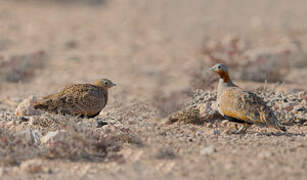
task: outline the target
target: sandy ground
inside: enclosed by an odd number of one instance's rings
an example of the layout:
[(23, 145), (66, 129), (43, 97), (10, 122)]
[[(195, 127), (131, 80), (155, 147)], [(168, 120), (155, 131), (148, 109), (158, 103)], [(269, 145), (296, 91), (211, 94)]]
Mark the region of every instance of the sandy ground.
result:
[[(256, 2), (242, 0), (232, 1), (223, 0), (219, 1), (199, 0), (190, 1), (182, 0), (157, 0), (153, 1), (135, 0), (109, 0), (102, 4), (96, 5), (65, 3), (57, 3), (31, 0), (33, 1), (0, 1), (0, 54), (2, 61), (14, 55), (27, 54), (40, 51), (45, 53), (46, 59), (44, 67), (36, 70), (33, 79), (13, 84), (2, 79), (0, 86), (0, 100), (9, 99), (14, 102), (19, 102), (30, 95), (42, 96), (54, 92), (68, 84), (78, 82), (88, 82), (105, 77), (117, 82), (118, 86), (110, 90), (110, 101), (99, 117), (112, 119), (112, 123), (117, 124), (129, 129), (141, 140), (141, 145), (128, 143), (124, 144), (119, 153), (123, 157), (119, 160), (99, 162), (36, 159), (28, 160), (22, 164), (36, 161), (48, 170), (34, 173), (24, 170), (23, 166), (6, 167), (0, 168), (0, 175), (7, 179), (153, 179), (307, 179), (307, 126), (292, 126), (288, 128), (291, 135), (266, 135), (257, 133), (255, 129), (243, 135), (228, 135), (220, 132), (218, 128), (190, 124), (184, 125), (177, 124), (167, 125), (161, 124), (162, 118), (157, 107), (153, 105), (157, 92), (164, 95), (191, 89), (191, 74), (199, 64), (197, 63), (207, 58), (200, 52), (205, 39), (224, 39), (230, 36), (235, 36), (246, 40), (256, 46), (277, 47), (281, 44), (291, 45), (297, 43), (301, 54), (306, 53), (307, 45), (306, 1), (292, 1), (260, 0)], [(301, 89), (307, 91), (307, 66), (290, 71), (285, 76), (286, 83), (281, 86), (285, 90)], [(244, 88), (251, 89), (262, 87), (264, 83), (243, 81), (237, 78), (238, 84)], [(14, 112), (16, 104), (12, 104), (0, 110), (4, 112)], [(300, 62), (307, 62), (306, 58)]]

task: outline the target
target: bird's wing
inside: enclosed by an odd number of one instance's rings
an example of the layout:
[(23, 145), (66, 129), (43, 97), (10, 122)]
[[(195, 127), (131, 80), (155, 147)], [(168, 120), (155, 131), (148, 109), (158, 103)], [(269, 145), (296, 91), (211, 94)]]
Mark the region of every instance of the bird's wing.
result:
[(84, 108), (79, 106), (78, 104), (79, 98), (82, 94), (86, 94), (88, 92), (89, 88), (88, 86), (83, 86), (79, 84), (75, 84), (67, 86), (64, 89), (56, 93), (47, 96), (42, 98), (35, 103), (34, 108), (43, 110), (51, 112), (59, 112), (67, 114), (74, 114), (79, 113), (84, 111)]
[(65, 97), (71, 101), (70, 106), (74, 106), (74, 108), (78, 110), (75, 114), (83, 114), (85, 113), (90, 116), (96, 114), (101, 111), (102, 108), (106, 105), (107, 97), (107, 92), (102, 88), (89, 84), (82, 84), (80, 85), (74, 85), (64, 90)]
[(266, 111), (267, 107), (264, 101), (260, 97), (253, 93), (246, 91), (243, 90), (237, 87), (230, 87), (232, 88), (227, 88), (222, 92), (219, 103), (219, 109), (224, 115), (242, 120), (248, 122), (252, 123), (261, 124), (266, 123)]
[(39, 109), (43, 110), (48, 111), (51, 109), (52, 109), (53, 104), (53, 100), (56, 95), (57, 97), (57, 93), (53, 94), (52, 94), (44, 97), (35, 102), (33, 106), (35, 109)]
[(34, 106), (36, 109), (40, 109), (51, 112), (58, 112), (66, 114), (78, 115), (86, 115), (90, 116), (95, 115), (100, 112), (102, 108), (106, 105), (107, 101), (107, 92), (102, 88), (89, 84), (75, 84), (65, 87), (64, 89), (57, 93), (47, 96), (36, 102)]

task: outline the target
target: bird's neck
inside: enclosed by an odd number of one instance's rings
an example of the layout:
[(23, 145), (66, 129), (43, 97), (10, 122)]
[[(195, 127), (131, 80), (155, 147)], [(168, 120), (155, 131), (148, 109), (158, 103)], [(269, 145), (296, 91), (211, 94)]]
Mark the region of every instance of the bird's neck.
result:
[(226, 86), (226, 83), (224, 83), (224, 80), (220, 78), (219, 81), (217, 91), (217, 95), (219, 98), (221, 94)]
[(223, 79), (224, 83), (226, 83), (231, 82), (228, 72), (223, 71), (218, 73), (219, 74), (221, 79)]
[(95, 86), (103, 89), (107, 92), (108, 90), (108, 88), (104, 86), (100, 83), (99, 82), (95, 82), (93, 85)]
[(107, 88), (106, 88), (104, 96), (105, 98), (105, 104), (107, 104), (108, 100), (108, 92)]
[(219, 97), (225, 88), (230, 87), (237, 87), (237, 85), (236, 85), (231, 81), (227, 72), (221, 75), (220, 73), (219, 73), (221, 77), (220, 76), (217, 92), (217, 96)]

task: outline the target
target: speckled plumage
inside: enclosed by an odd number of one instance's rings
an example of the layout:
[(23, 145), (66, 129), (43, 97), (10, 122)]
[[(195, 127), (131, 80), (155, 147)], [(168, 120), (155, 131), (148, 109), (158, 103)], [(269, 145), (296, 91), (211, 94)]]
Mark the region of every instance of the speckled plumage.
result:
[(227, 67), (222, 64), (217, 64), (210, 69), (220, 75), (220, 78), (218, 87), (217, 104), (219, 113), (229, 120), (235, 122), (242, 123), (243, 127), (236, 132), (239, 133), (247, 130), (247, 128), (253, 124), (263, 126), (272, 127), (279, 130), (286, 131), (286, 128), (280, 124), (273, 112), (271, 108), (267, 106), (263, 99), (252, 92), (246, 91), (233, 84), (229, 77)]
[(94, 84), (77, 84), (69, 85), (59, 92), (46, 96), (39, 100), (34, 104), (34, 108), (43, 110), (48, 112), (66, 114), (83, 117), (94, 117), (98, 115), (102, 109), (106, 106), (108, 99), (108, 89), (116, 85), (109, 80), (105, 79), (97, 80)]

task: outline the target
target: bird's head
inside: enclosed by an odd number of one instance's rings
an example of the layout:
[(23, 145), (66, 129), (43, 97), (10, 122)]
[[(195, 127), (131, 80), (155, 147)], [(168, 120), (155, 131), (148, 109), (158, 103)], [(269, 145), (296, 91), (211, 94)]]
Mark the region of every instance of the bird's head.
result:
[(116, 86), (116, 84), (111, 81), (107, 79), (100, 79), (94, 82), (96, 83), (93, 83), (97, 86), (101, 87), (105, 89), (108, 89), (114, 86)]
[(219, 74), (224, 72), (228, 72), (228, 70), (227, 66), (226, 66), (223, 64), (215, 64), (214, 66), (210, 68), (210, 70), (215, 72)]
[(220, 75), (220, 76), (224, 81), (225, 82), (231, 81), (230, 80), (228, 73), (228, 69), (226, 65), (222, 64), (217, 64), (210, 68), (210, 70), (214, 72), (215, 72)]

